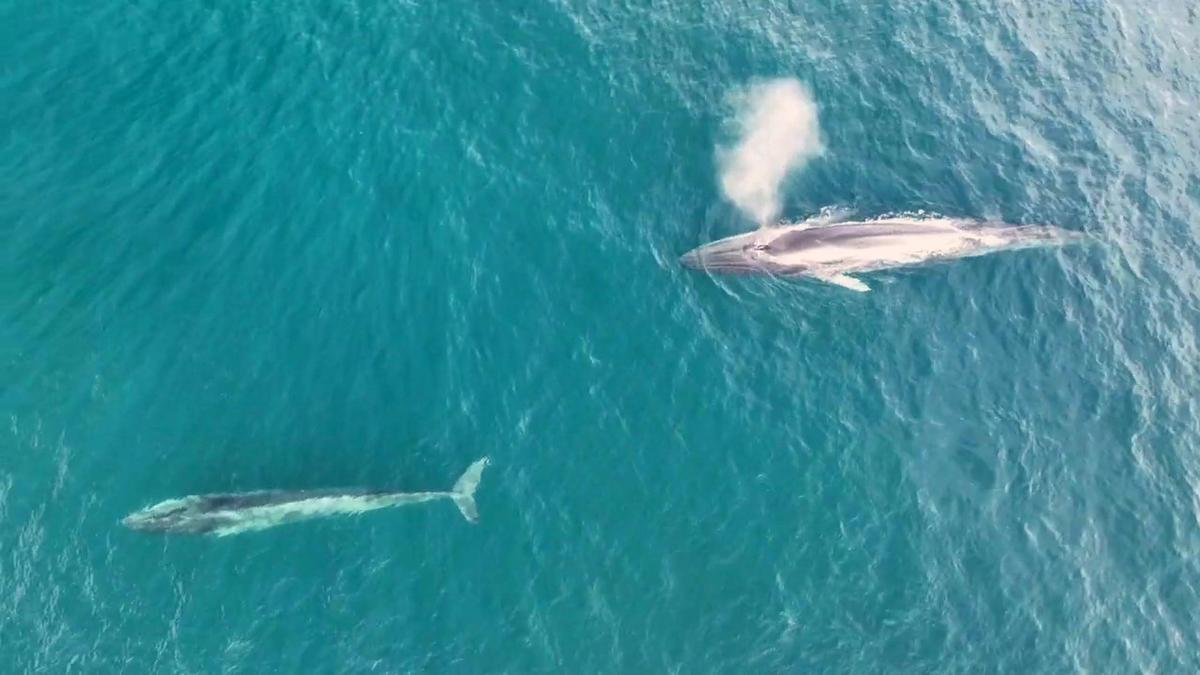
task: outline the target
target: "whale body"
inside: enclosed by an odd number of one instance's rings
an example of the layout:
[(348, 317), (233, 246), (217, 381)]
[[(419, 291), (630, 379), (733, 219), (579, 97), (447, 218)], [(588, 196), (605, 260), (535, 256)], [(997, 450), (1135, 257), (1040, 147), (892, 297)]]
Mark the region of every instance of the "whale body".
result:
[(850, 274), (916, 265), (932, 261), (970, 257), (1011, 249), (1062, 245), (1082, 239), (1083, 235), (1051, 226), (1029, 225), (1022, 226), (946, 218), (889, 217), (874, 220), (815, 225), (808, 223), (770, 227), (722, 239), (694, 249), (680, 257), (684, 266), (720, 274), (764, 274), (789, 277), (807, 277), (861, 292), (870, 290), (866, 284)]
[(477, 523), (478, 516), (474, 495), (483, 471), (490, 461), (485, 457), (472, 464), (462, 475), (450, 491), (405, 493), (374, 491), (359, 489), (337, 489), (290, 491), (279, 490), (236, 493), (195, 495), (164, 501), (132, 514), (122, 520), (122, 525), (135, 530), (187, 534), (207, 534), (221, 536), (265, 529), (288, 523), (336, 515), (351, 515), (384, 508), (444, 499), (452, 500), (469, 523)]

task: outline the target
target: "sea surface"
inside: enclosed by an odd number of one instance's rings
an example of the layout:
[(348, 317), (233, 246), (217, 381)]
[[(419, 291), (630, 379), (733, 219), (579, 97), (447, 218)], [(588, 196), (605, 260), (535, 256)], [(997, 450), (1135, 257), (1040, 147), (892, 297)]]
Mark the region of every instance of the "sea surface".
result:
[[(7, 0), (0, 12), (0, 673), (1192, 673), (1200, 660), (1200, 8), (1183, 0), (932, 0), (783, 2), (568, 0), (538, 2)], [(867, 295), (813, 282), (717, 277), (681, 268), (677, 256), (701, 243), (755, 227), (722, 189), (723, 160), (741, 133), (739, 100), (763, 78), (786, 78), (806, 91), (819, 116), (819, 147), (779, 185), (779, 217), (800, 221), (831, 207), (863, 217), (910, 212), (1063, 227), (1094, 239), (1086, 246), (1014, 252), (865, 276)], [(194, 493), (357, 486), (412, 491), (446, 489), (479, 456), (493, 460), (478, 490), (481, 523), (472, 527), (446, 501), (223, 538), (157, 536), (120, 527), (123, 515), (162, 500)]]

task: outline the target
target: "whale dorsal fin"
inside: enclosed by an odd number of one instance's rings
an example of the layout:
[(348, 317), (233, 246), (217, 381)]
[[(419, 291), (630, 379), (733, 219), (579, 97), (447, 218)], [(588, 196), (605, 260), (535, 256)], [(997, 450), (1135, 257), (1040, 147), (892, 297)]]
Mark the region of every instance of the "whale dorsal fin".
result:
[(825, 227), (848, 221), (854, 214), (854, 210), (848, 207), (824, 207), (816, 214), (800, 222), (791, 224), (794, 226), (805, 229)]
[(870, 291), (870, 287), (860, 280), (846, 274), (831, 274), (829, 275), (814, 275), (815, 278), (821, 281), (839, 286), (857, 292), (866, 292)]

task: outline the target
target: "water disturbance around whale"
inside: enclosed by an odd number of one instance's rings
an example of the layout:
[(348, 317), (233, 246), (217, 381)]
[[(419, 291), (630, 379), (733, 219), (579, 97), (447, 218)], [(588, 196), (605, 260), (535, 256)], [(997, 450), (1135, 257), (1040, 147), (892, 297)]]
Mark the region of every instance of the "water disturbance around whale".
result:
[(289, 523), (336, 515), (354, 515), (379, 509), (445, 499), (452, 500), (467, 521), (476, 524), (479, 518), (474, 496), (483, 471), (490, 461), (485, 457), (472, 464), (449, 491), (408, 493), (372, 491), (361, 489), (335, 489), (292, 491), (259, 491), (239, 493), (193, 495), (164, 501), (127, 516), (121, 523), (130, 529), (178, 534), (208, 534), (223, 536), (266, 529)]

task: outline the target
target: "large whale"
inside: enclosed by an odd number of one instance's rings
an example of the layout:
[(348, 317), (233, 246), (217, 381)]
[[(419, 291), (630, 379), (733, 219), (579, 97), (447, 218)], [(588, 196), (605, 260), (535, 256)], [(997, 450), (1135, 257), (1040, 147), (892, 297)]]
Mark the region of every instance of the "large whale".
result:
[(875, 220), (814, 224), (780, 225), (722, 239), (694, 249), (680, 257), (686, 267), (724, 274), (764, 274), (789, 277), (807, 277), (861, 292), (870, 291), (869, 286), (851, 274), (915, 265), (932, 261), (976, 256), (1003, 250), (1058, 245), (1080, 240), (1082, 235), (1050, 226), (1030, 225), (1018, 226), (961, 219), (917, 217), (888, 217)]
[(328, 516), (357, 514), (378, 509), (443, 499), (452, 500), (469, 523), (478, 522), (478, 515), (474, 495), (483, 471), (489, 460), (485, 457), (473, 463), (462, 475), (450, 491), (406, 493), (345, 489), (296, 491), (261, 491), (240, 493), (195, 495), (161, 502), (130, 515), (120, 522), (130, 529), (168, 533), (227, 535), (269, 528), (288, 523)]

